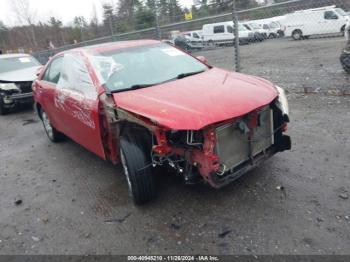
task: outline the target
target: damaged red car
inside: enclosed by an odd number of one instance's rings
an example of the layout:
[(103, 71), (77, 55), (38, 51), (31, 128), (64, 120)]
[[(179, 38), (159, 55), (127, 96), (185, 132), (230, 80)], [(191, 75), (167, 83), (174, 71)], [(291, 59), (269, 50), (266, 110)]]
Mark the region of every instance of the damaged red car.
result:
[(289, 120), (288, 104), (284, 90), (261, 78), (231, 72), (210, 66), (204, 57), (194, 57), (176, 48), (160, 42), (151, 40), (119, 42), (76, 49), (61, 53), (51, 59), (33, 84), (34, 97), (36, 102), (36, 108), (50, 141), (59, 142), (63, 134), (99, 156), (116, 164), (121, 161), (132, 198), (136, 204), (142, 204), (152, 199), (156, 194), (154, 171), (158, 166), (170, 166), (190, 184), (203, 181), (215, 188), (223, 187), (275, 154), (291, 148), (291, 138), (285, 134)]

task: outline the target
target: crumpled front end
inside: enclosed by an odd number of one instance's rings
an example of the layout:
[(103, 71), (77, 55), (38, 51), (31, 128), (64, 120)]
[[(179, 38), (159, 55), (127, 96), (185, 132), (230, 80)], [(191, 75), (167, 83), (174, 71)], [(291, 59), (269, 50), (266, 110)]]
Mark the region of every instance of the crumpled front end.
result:
[(2, 106), (6, 108), (11, 108), (15, 106), (19, 103), (26, 103), (33, 102), (32, 82), (26, 82), (14, 83), (4, 82), (0, 81), (0, 97)]
[(208, 182), (213, 188), (220, 188), (235, 180), (253, 168), (257, 166), (276, 153), (291, 149), (291, 140), (289, 136), (284, 135), (287, 129), (287, 125), (289, 118), (281, 109), (277, 99), (270, 104), (237, 118), (228, 120), (221, 123), (211, 125), (199, 131), (165, 131), (160, 130), (156, 134), (157, 142), (154, 142), (152, 159), (154, 165), (162, 165), (166, 162), (180, 174), (184, 176), (186, 182), (191, 183), (201, 180)]

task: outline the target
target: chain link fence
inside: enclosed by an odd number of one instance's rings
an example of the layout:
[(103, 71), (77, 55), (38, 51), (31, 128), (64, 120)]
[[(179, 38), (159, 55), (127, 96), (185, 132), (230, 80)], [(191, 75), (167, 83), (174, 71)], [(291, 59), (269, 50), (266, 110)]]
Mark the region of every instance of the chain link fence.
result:
[(217, 66), (263, 77), (288, 87), (291, 92), (317, 92), (322, 91), (349, 92), (349, 77), (343, 73), (339, 61), (340, 53), (345, 44), (344, 34), (347, 22), (350, 18), (350, 0), (292, 0), (245, 10), (236, 10), (234, 1), (231, 1), (230, 8), (226, 13), (215, 14), (202, 18), (168, 24), (164, 25), (159, 17), (157, 18), (155, 27), (95, 39), (72, 45), (68, 45), (52, 50), (37, 52), (33, 54), (41, 63), (46, 63), (50, 57), (62, 51), (83, 46), (93, 45), (116, 41), (144, 39), (160, 39), (192, 52), (206, 56), (210, 62)]

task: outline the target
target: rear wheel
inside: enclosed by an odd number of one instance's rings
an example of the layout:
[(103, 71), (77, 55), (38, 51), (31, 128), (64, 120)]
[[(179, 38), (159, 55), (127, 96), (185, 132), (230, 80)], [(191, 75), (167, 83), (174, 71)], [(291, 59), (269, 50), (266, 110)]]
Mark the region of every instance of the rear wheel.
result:
[(53, 127), (47, 114), (42, 108), (41, 110), (41, 120), (42, 120), (45, 131), (48, 137), (51, 141), (56, 143), (61, 141), (63, 137), (63, 134), (58, 131)]
[(129, 189), (130, 194), (133, 200), (136, 205), (140, 205), (144, 204), (148, 202), (154, 198), (156, 193), (153, 172), (151, 163), (150, 158), (141, 147), (142, 145), (138, 144), (135, 139), (122, 137), (120, 141), (120, 155), (121, 161), (127, 181)]
[(295, 30), (294, 32), (293, 30), (292, 37), (294, 40), (301, 40), (303, 39), (303, 35), (301, 30)]
[(210, 47), (214, 47), (215, 45), (214, 41), (213, 40), (209, 40), (208, 43), (208, 44)]

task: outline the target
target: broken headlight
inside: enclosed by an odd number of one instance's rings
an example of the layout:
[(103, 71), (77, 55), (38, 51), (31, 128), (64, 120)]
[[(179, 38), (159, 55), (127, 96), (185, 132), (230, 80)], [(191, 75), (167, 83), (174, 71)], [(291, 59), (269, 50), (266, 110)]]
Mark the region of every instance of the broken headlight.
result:
[(1, 91), (8, 94), (9, 93), (16, 93), (20, 92), (20, 89), (15, 85), (17, 84), (11, 83), (0, 83), (0, 93)]
[(289, 115), (289, 106), (285, 90), (278, 86), (276, 86), (276, 88), (279, 94), (278, 101), (278, 105), (284, 115)]

